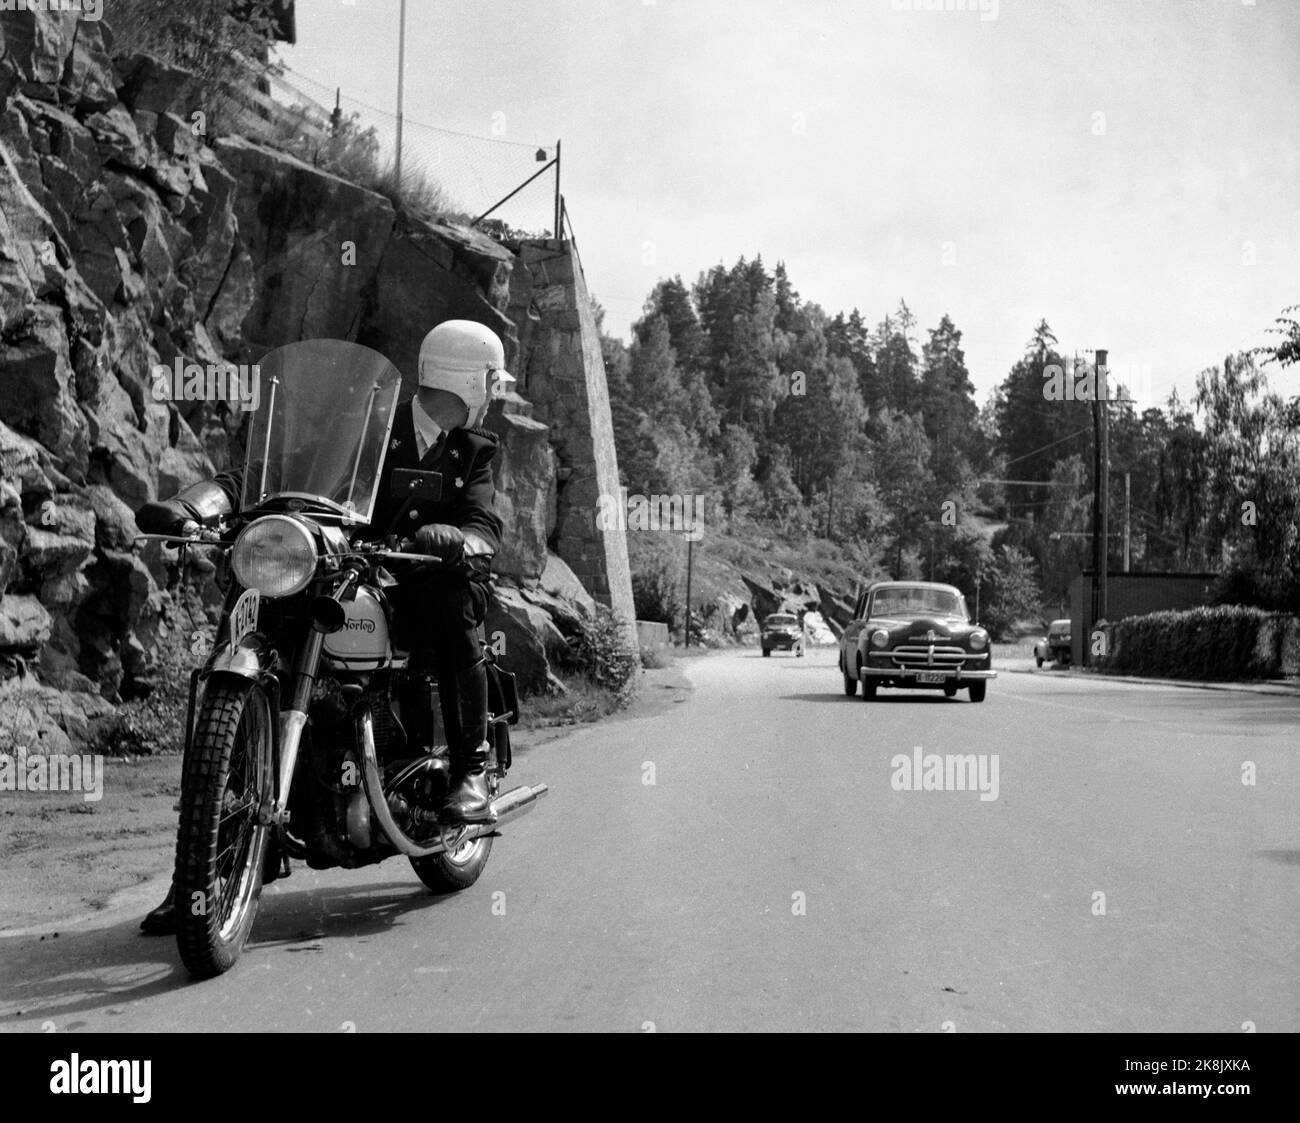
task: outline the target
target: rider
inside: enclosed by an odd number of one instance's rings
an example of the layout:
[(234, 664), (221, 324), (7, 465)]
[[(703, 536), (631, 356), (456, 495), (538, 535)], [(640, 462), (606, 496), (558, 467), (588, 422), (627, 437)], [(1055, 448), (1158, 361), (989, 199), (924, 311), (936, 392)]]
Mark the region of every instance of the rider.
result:
[[(445, 822), (492, 823), (486, 775), (488, 719), (487, 672), (478, 634), (486, 615), (490, 563), (501, 542), (502, 522), (493, 510), (494, 486), (490, 467), (498, 438), (480, 426), (493, 396), (514, 379), (505, 369), (503, 344), (497, 334), (477, 322), (449, 319), (424, 337), (419, 353), (417, 393), (398, 404), (370, 526), (380, 534), (413, 539), (415, 550), (443, 558), (442, 571), (433, 579), (407, 578), (391, 591), (398, 617), (409, 620), (412, 664), (434, 667), (448, 741), (451, 771), (448, 795), (438, 815)], [(176, 534), (187, 524), (236, 510), (241, 492), (241, 472), (228, 472), (185, 489), (170, 500), (145, 504), (136, 514), (137, 524), (144, 533)], [(402, 468), (441, 472), (442, 499), (405, 504), (391, 497), (391, 472)], [(174, 931), (173, 895), (170, 889), (165, 901), (145, 918), (142, 928), (152, 935)]]

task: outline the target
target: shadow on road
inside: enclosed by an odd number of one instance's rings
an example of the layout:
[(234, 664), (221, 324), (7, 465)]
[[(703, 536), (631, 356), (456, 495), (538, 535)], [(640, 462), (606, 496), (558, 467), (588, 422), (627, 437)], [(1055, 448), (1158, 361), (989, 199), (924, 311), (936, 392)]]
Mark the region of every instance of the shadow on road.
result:
[(1292, 865), (1300, 865), (1300, 850), (1257, 850), (1256, 855), (1281, 864)]
[[(0, 980), (0, 1031), (17, 1016), (50, 1020), (59, 1031), (77, 1030), (87, 1024), (76, 1019), (78, 1013), (108, 1011), (189, 985), (193, 982), (181, 963), (173, 937), (142, 937), (135, 917), (110, 927), (80, 930), (74, 928), (55, 935), (12, 937), (0, 940), (0, 960), (8, 965)], [(267, 948), (303, 953), (320, 951), (322, 942), (332, 938), (361, 939), (388, 931), (412, 913), (439, 905), (448, 895), (435, 895), (422, 886), (377, 882), (360, 885), (270, 892), (263, 897), (245, 957)]]

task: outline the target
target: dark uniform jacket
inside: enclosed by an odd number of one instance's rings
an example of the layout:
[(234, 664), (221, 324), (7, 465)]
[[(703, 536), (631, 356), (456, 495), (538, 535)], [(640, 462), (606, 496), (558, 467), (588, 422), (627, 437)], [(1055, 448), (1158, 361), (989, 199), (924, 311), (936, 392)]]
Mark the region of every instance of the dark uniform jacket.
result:
[[(476, 533), (496, 552), (501, 544), (502, 522), (493, 507), (495, 490), (490, 466), (499, 442), (495, 434), (478, 427), (445, 430), (421, 461), (419, 457), (410, 397), (397, 406), (384, 460), (371, 523), (361, 537), (373, 540), (389, 533), (408, 539), (422, 525), (440, 523)], [(400, 468), (439, 472), (442, 477), (441, 498), (436, 502), (426, 500), (413, 502), (403, 513), (404, 500), (391, 496), (392, 472)], [(232, 509), (237, 511), (242, 488), (242, 471), (220, 474), (215, 480), (227, 493)]]

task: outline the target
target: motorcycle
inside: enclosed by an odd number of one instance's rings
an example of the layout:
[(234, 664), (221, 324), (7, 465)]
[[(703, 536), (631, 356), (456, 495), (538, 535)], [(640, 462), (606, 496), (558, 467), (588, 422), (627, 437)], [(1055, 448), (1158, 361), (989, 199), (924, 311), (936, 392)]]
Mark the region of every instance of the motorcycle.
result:
[[(547, 785), (500, 790), (511, 763), (509, 728), (519, 720), (515, 681), (485, 644), (489, 689), (488, 784), (495, 824), (440, 823), (437, 810), (448, 789), (449, 761), (436, 680), (428, 668), (414, 666), (386, 593), (399, 573), (439, 565), (439, 559), (404, 549), (392, 538), (366, 540), (401, 383), (398, 370), (374, 350), (342, 341), (307, 341), (278, 348), (259, 363), (263, 400), (248, 423), (242, 499), (235, 514), (188, 525), (180, 535), (141, 535), (186, 549), (197, 543), (216, 547), (228, 585), (214, 647), (190, 678), (174, 880), (179, 955), (193, 977), (213, 978), (234, 966), (250, 934), (265, 883), (290, 874), (290, 860), (305, 860), (311, 868), (358, 868), (402, 854), (425, 885), (439, 893), (465, 890), (481, 876), (500, 826), (533, 809)], [(394, 471), (392, 497), (405, 503), (438, 497), (442, 484), (437, 472)]]

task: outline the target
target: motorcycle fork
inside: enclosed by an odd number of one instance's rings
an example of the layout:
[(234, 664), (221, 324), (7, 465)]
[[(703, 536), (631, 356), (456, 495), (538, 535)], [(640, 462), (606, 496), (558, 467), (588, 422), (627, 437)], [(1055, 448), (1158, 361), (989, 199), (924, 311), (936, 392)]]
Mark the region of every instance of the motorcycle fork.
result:
[(277, 779), (272, 821), (279, 826), (288, 822), (287, 805), (303, 731), (308, 719), (308, 710), (326, 633), (315, 627), (309, 627), (293, 669), (288, 704), (279, 714), (279, 745)]
[[(274, 806), (271, 815), (271, 821), (281, 828), (289, 822), (287, 806), (303, 732), (307, 725), (309, 708), (328, 626), (323, 617), (312, 616), (292, 671), (289, 702), (285, 709), (280, 710), (278, 772)], [(328, 599), (342, 601), (361, 575), (357, 570), (349, 569)]]

